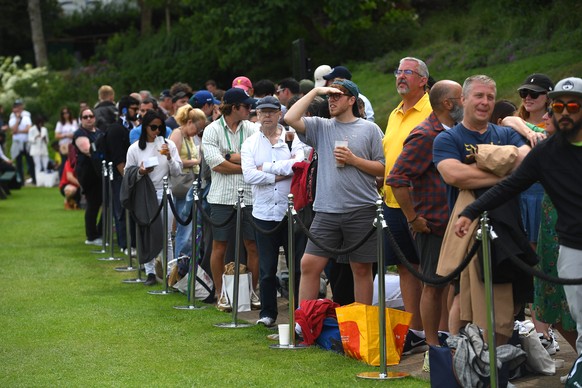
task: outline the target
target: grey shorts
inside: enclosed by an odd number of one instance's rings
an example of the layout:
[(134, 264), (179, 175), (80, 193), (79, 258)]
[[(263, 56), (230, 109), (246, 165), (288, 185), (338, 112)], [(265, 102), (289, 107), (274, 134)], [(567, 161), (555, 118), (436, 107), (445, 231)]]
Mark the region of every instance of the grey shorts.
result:
[[(234, 211), (235, 213), (231, 220), (226, 225), (219, 227), (212, 226), (213, 240), (218, 241), (227, 241), (235, 236), (236, 236), (236, 207), (230, 205), (210, 204), (211, 209), (211, 213), (210, 215), (213, 223), (221, 224), (229, 218)], [(251, 223), (252, 211), (252, 206), (246, 206), (241, 210), (243, 210), (242, 224), (241, 225), (243, 240), (255, 240), (255, 230)]]
[[(428, 233), (416, 233), (415, 240), (420, 258), (421, 273), (426, 277), (431, 278), (441, 278), (441, 276), (437, 275), (436, 271), (438, 264), (439, 255), (443, 239), (443, 237)], [(446, 284), (430, 285), (433, 287), (442, 288), (449, 284), (445, 283)]]
[[(376, 206), (371, 206), (351, 212), (338, 214), (334, 213), (316, 213), (315, 217), (311, 226), (310, 231), (318, 241), (327, 247), (337, 249), (343, 249), (352, 246), (358, 242), (373, 228), (373, 224), (376, 214)], [(368, 263), (372, 263), (377, 261), (376, 253), (377, 249), (377, 236), (374, 232), (369, 239), (360, 247), (346, 255), (349, 262)], [(305, 252), (311, 254), (327, 258), (339, 256), (337, 254), (322, 249), (309, 240), (306, 247)]]

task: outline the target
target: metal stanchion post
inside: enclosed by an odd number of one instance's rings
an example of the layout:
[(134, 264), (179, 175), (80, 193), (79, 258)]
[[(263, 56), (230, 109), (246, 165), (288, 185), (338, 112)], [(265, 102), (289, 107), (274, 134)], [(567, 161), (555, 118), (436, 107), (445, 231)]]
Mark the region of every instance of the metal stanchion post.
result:
[(497, 237), (489, 225), (488, 213), (484, 212), (480, 221), (481, 223), (480, 228), (477, 233), (477, 239), (480, 239), (482, 244), (483, 268), (486, 307), (488, 315), (487, 326), (487, 340), (489, 348), (490, 370), (490, 388), (498, 388), (496, 345), (494, 301), (492, 278), (492, 266), (490, 252), (491, 245), (491, 240)]
[(131, 225), (129, 210), (125, 209), (126, 236), (126, 240), (128, 260), (128, 267), (116, 267), (115, 270), (119, 272), (128, 272), (136, 270), (132, 263), (133, 254), (132, 250), (132, 246)]
[[(143, 283), (146, 281), (142, 277), (142, 271), (141, 267), (140, 260), (142, 254), (140, 250), (141, 242), (141, 236), (139, 232), (139, 227), (137, 227), (136, 239), (137, 255), (137, 278), (131, 279), (125, 279), (121, 282), (129, 284)], [(132, 238), (128, 238), (128, 246), (131, 246), (130, 242)], [(126, 215), (127, 219), (129, 219), (129, 211)], [(131, 254), (131, 248), (129, 253)]]
[(296, 308), (295, 291), (295, 247), (294, 224), (294, 216), (296, 213), (293, 203), (293, 194), (288, 194), (288, 207), (287, 211), (288, 223), (288, 239), (287, 256), (289, 276), (288, 279), (289, 303), (289, 345), (284, 345), (276, 344), (270, 345), (270, 348), (279, 349), (304, 349), (309, 348), (305, 345), (296, 343), (295, 328), (295, 320), (294, 313)]
[(106, 207), (107, 189), (108, 179), (107, 181), (108, 174), (105, 159), (102, 162), (102, 209), (101, 214), (102, 228), (102, 249), (97, 251), (91, 251), (91, 253), (102, 254), (107, 253), (106, 246), (107, 248), (107, 225), (106, 210), (105, 212)]
[(164, 290), (156, 290), (148, 291), (149, 294), (156, 295), (168, 295), (174, 292), (168, 288), (168, 281), (167, 270), (168, 260), (167, 253), (169, 244), (168, 243), (168, 201), (167, 197), (168, 193), (168, 177), (164, 175), (163, 180), (163, 186), (162, 209), (163, 221), (162, 221), (164, 233), (163, 232), (164, 238), (163, 242), (162, 257), (163, 275), (165, 287)]
[(197, 270), (198, 266), (197, 259), (199, 250), (199, 246), (196, 242), (197, 224), (197, 203), (199, 199), (199, 181), (194, 179), (193, 186), (192, 222), (191, 220), (192, 230), (191, 229), (192, 244), (192, 256), (190, 259), (190, 264), (188, 276), (189, 284), (189, 289), (188, 298), (189, 304), (185, 306), (174, 306), (175, 309), (184, 310), (197, 310), (204, 309), (205, 305), (200, 307), (196, 306), (196, 301), (195, 290)]
[(235, 253), (233, 292), (233, 297), (231, 302), (232, 310), (232, 322), (216, 324), (213, 326), (225, 328), (239, 328), (252, 326), (249, 324), (237, 323), (238, 305), (239, 279), (240, 272), (239, 268), (240, 262), (240, 252), (242, 248), (242, 212), (244, 207), (243, 196), (244, 189), (238, 188), (238, 194), (236, 224)]
[(108, 242), (110, 250), (110, 254), (109, 257), (104, 257), (97, 259), (103, 261), (118, 261), (123, 259), (119, 257), (115, 257), (114, 252), (113, 231), (114, 225), (113, 202), (112, 183), (113, 179), (113, 175), (112, 162), (108, 162), (108, 174), (109, 178), (108, 189), (108, 204), (106, 212), (102, 211), (102, 215), (103, 213), (107, 214), (107, 220)]
[(379, 326), (379, 342), (380, 360), (380, 372), (363, 372), (358, 374), (357, 377), (369, 379), (384, 380), (407, 377), (410, 374), (403, 372), (388, 372), (386, 366), (386, 314), (385, 291), (385, 265), (384, 260), (383, 237), (384, 230), (387, 226), (383, 216), (382, 201), (379, 199), (376, 203), (377, 209), (376, 214), (375, 225), (377, 232), (378, 289)]

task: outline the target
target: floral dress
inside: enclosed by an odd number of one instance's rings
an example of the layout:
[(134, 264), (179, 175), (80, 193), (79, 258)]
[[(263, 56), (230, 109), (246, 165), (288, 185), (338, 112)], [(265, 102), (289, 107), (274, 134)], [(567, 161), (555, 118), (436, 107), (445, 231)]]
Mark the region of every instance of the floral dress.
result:
[[(537, 276), (534, 280), (534, 301), (533, 306), (538, 320), (549, 324), (556, 323), (561, 323), (564, 329), (570, 331), (576, 330), (576, 325), (571, 316), (563, 287), (562, 285), (556, 284), (541, 280)], [(544, 194), (542, 202), (542, 213), (538, 240), (537, 251), (540, 261), (537, 268), (547, 274), (556, 277), (558, 277), (557, 264), (559, 249), (558, 238), (555, 229), (557, 218), (557, 213), (552, 203), (547, 194)]]

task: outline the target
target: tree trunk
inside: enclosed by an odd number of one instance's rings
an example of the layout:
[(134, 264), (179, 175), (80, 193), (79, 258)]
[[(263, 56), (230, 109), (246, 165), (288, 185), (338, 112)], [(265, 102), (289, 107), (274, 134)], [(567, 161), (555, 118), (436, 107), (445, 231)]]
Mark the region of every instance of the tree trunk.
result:
[(28, 0), (28, 8), (31, 26), (31, 32), (36, 64), (39, 67), (43, 67), (48, 65), (48, 59), (45, 39), (44, 36), (42, 21), (42, 16), (40, 4), (40, 0)]
[(138, 0), (138, 4), (140, 8), (141, 20), (141, 35), (142, 37), (147, 35), (151, 33), (152, 27), (152, 7), (147, 0)]

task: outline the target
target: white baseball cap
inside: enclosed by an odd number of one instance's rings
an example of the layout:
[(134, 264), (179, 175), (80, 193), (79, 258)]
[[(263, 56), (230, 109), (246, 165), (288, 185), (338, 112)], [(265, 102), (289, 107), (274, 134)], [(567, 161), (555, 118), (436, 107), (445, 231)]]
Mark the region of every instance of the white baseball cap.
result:
[(315, 70), (314, 75), (315, 87), (325, 86), (326, 82), (326, 81), (323, 77), (328, 74), (332, 71), (332, 68), (328, 65), (321, 65)]

